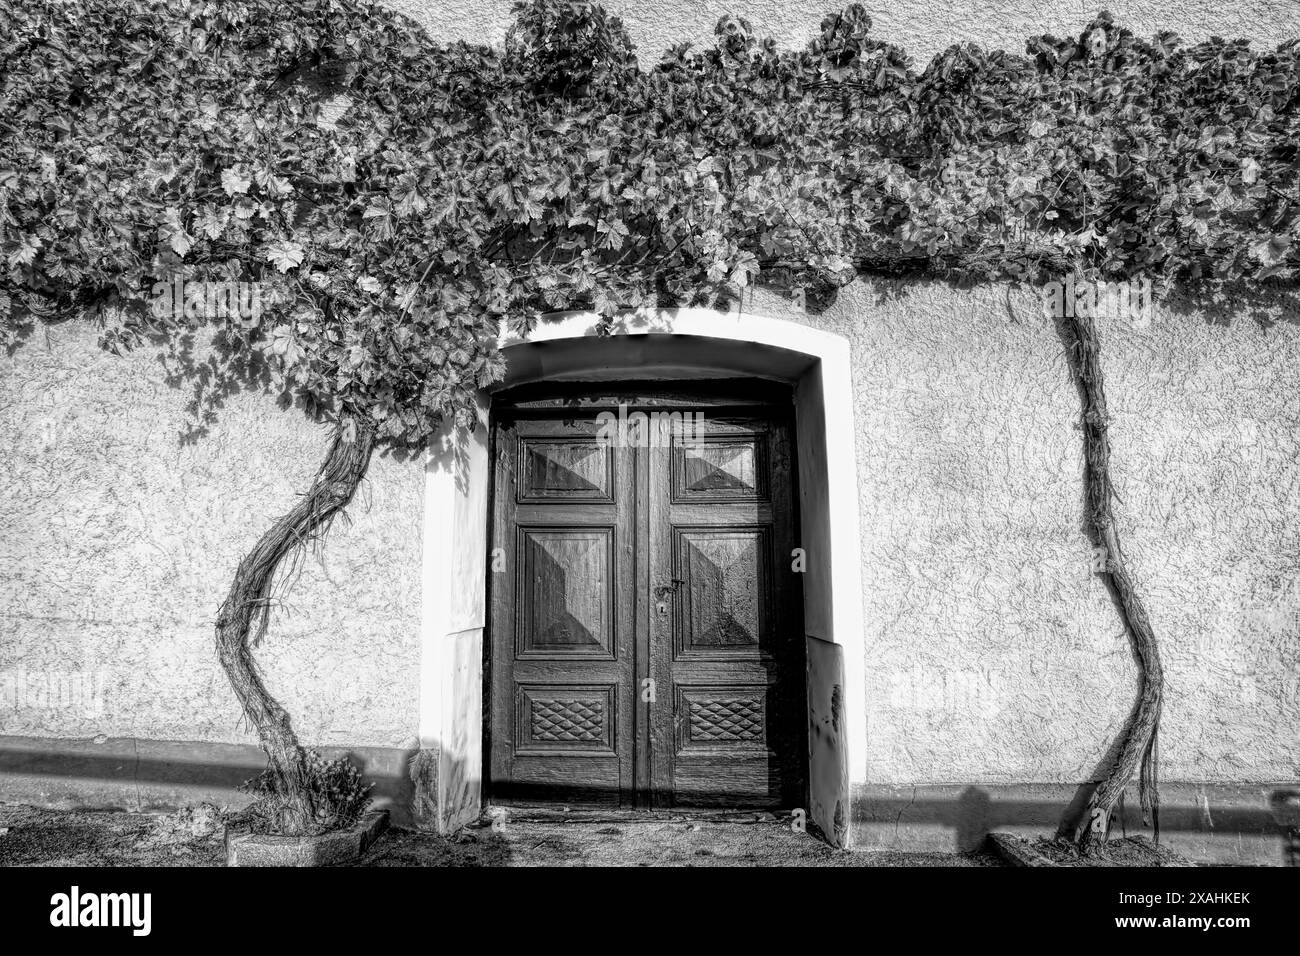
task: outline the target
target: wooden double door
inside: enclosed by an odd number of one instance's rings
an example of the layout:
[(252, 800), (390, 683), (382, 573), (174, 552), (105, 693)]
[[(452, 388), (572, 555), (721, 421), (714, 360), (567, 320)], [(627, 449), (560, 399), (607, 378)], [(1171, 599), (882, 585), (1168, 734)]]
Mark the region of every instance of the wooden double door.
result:
[(517, 393), (494, 402), (494, 487), (488, 656), (488, 796), (493, 802), (792, 808), (804, 804), (807, 730), (801, 595), (793, 503), (792, 403), (787, 389), (714, 385), (653, 393), (643, 386), (612, 392)]

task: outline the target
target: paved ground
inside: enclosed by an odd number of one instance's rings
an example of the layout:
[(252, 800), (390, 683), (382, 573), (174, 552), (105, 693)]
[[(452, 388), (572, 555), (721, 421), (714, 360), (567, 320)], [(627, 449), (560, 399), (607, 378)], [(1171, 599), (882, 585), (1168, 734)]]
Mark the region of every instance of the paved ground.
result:
[(454, 840), (408, 831), (397, 831), (375, 843), (362, 863), (369, 866), (435, 866), (458, 865), (519, 866), (546, 865), (620, 866), (965, 866), (998, 865), (998, 861), (986, 853), (975, 856), (882, 852), (845, 852), (833, 850), (822, 842), (778, 823), (658, 822), (619, 822), (601, 824), (512, 822), (499, 832), (488, 830), (468, 831)]
[[(543, 865), (638, 866), (968, 866), (999, 865), (990, 854), (973, 855), (838, 851), (779, 822), (729, 822), (643, 819), (596, 822), (507, 822), (499, 832), (489, 828), (466, 831), (456, 838), (396, 829), (381, 837), (362, 860), (363, 866), (520, 866)], [(157, 866), (220, 866), (225, 861), (219, 832), (204, 835), (202, 823), (189, 816), (130, 813), (119, 811), (49, 810), (17, 805), (0, 806), (0, 866), (44, 865)]]
[(170, 823), (172, 818), (157, 814), (131, 813), (116, 810), (96, 811), (65, 811), (41, 809), (19, 805), (0, 805), (0, 844), (0, 866), (42, 865), (55, 866), (214, 866), (224, 864), (224, 850), (219, 836), (203, 839), (179, 832)]

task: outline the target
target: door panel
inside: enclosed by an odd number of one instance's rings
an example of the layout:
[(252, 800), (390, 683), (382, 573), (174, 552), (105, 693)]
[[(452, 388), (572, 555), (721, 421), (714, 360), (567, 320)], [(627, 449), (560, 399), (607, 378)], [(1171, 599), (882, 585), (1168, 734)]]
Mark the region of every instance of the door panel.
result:
[(519, 527), (517, 552), (523, 565), (519, 591), (517, 659), (603, 658), (611, 661), (617, 658), (612, 617), (616, 595), (609, 593), (613, 579), (613, 528), (558, 528), (544, 527)]
[(491, 575), (492, 611), (490, 753), (494, 800), (554, 800), (588, 803), (616, 803), (633, 793), (633, 675), (631, 475), (616, 459), (613, 449), (597, 442), (594, 423), (541, 420), (499, 422), (496, 435), (494, 546), (504, 548), (504, 560)]
[(664, 598), (651, 616), (651, 659), (656, 685), (671, 688), (671, 706), (652, 712), (655, 803), (669, 805), (795, 806), (801, 804), (804, 781), (804, 693), (801, 583), (790, 567), (794, 547), (789, 419), (772, 414), (764, 417), (708, 417), (702, 433), (677, 428), (666, 446), (652, 451), (649, 499), (652, 577), (655, 594)]
[[(712, 408), (693, 403), (651, 425), (647, 441), (625, 446), (600, 442), (595, 403), (564, 411), (532, 405), (500, 413), (495, 432), (494, 546), (505, 549), (505, 569), (491, 575), (490, 786), (493, 801), (792, 807), (803, 804), (806, 752), (801, 584), (790, 565), (795, 540), (789, 403), (779, 406)], [(661, 398), (654, 411), (675, 410)]]
[(711, 528), (713, 527), (672, 527), (674, 540), (674, 565), (680, 586), (675, 594), (680, 602), (675, 641), (676, 660), (700, 660), (755, 659), (763, 653), (763, 640), (770, 642), (774, 630), (771, 623), (771, 530), (769, 526)]
[(611, 448), (599, 442), (594, 436), (572, 436), (562, 439), (521, 436), (518, 443), (520, 464), (519, 471), (522, 476), (519, 501), (525, 502), (583, 501), (613, 503), (613, 456)]

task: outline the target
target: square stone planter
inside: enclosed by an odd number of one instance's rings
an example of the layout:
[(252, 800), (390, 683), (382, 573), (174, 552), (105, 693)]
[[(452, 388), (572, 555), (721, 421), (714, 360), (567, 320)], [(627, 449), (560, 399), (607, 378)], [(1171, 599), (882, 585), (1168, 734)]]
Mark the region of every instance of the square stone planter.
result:
[(988, 835), (989, 846), (1010, 866), (1027, 867), (1085, 867), (1101, 865), (1114, 865), (1156, 867), (1194, 867), (1194, 863), (1165, 846), (1157, 845), (1143, 834), (1111, 840), (1109, 852), (1119, 856), (1111, 860), (1091, 858), (1062, 859), (1058, 856), (1054, 859), (1040, 851), (1031, 841), (1009, 833), (993, 832)]
[(225, 841), (228, 867), (304, 867), (349, 865), (355, 863), (387, 827), (389, 815), (386, 809), (366, 813), (350, 828), (320, 835), (303, 837), (227, 832)]

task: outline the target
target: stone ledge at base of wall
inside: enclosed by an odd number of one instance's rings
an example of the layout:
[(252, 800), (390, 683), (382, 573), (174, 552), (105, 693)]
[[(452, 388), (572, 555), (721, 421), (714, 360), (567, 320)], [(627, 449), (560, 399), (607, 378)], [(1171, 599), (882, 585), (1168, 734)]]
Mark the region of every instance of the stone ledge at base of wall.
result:
[[(966, 852), (982, 847), (989, 833), (996, 830), (1028, 838), (1053, 834), (1079, 788), (1068, 784), (982, 784), (858, 785), (853, 786), (853, 848), (858, 851), (887, 849), (937, 853)], [(1288, 864), (1286, 832), (1269, 805), (1275, 791), (1294, 789), (1296, 783), (1248, 784), (1164, 782), (1160, 783), (1160, 842), (1197, 863), (1282, 866)], [(1142, 826), (1136, 787), (1126, 791), (1122, 814), (1117, 814), (1112, 833), (1150, 836), (1151, 830)]]
[[(251, 798), (235, 789), (266, 767), (266, 757), (256, 745), (152, 740), (136, 738), (108, 738), (97, 744), (93, 739), (45, 738), (0, 735), (0, 801), (56, 808), (119, 808), (136, 811), (164, 811), (205, 801), (228, 808), (243, 808)], [(413, 794), (407, 763), (416, 751), (384, 747), (317, 747), (313, 748), (332, 760), (347, 755), (361, 770), (365, 781), (374, 784), (372, 809), (389, 811), (394, 825), (410, 826)]]
[[(115, 738), (102, 740), (0, 736), (0, 801), (58, 808), (120, 808), (139, 811), (168, 810), (205, 801), (231, 808), (243, 807), (250, 799), (235, 788), (265, 767), (265, 757), (256, 745)], [(1078, 789), (1068, 784), (860, 785), (853, 786), (853, 829), (855, 850), (896, 849), (950, 853), (978, 848), (993, 829), (1029, 838), (1052, 833)], [(1161, 784), (1161, 841), (1196, 862), (1281, 866), (1286, 860), (1285, 832), (1269, 805), (1273, 792), (1296, 788), (1296, 783), (1244, 784), (1169, 782)], [(417, 751), (383, 747), (316, 747), (329, 759), (349, 755), (374, 786), (374, 810), (389, 809), (394, 826), (412, 826), (414, 791), (407, 767)], [(1117, 829), (1143, 833), (1136, 792), (1130, 789)]]
[(388, 826), (388, 811), (368, 811), (353, 825), (347, 829), (308, 837), (296, 837), (243, 833), (228, 833), (226, 840), (227, 867), (307, 867), (344, 866), (356, 863)]

